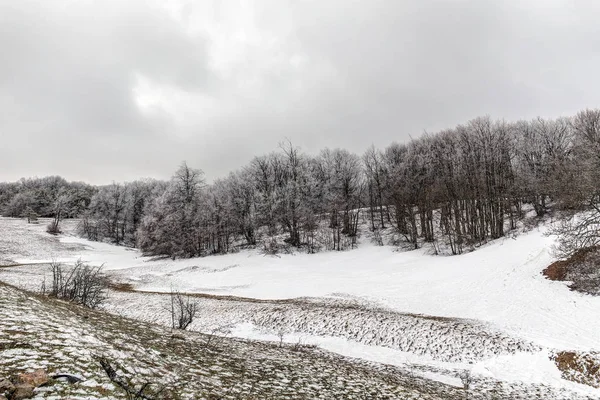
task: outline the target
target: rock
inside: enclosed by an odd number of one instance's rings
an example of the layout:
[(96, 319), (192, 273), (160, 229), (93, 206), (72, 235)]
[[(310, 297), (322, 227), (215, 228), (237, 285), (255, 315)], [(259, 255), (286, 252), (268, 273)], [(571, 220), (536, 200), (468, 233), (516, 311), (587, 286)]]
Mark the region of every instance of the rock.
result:
[(0, 400), (8, 400), (5, 396), (1, 395), (0, 396)]
[(29, 399), (33, 397), (34, 397), (34, 386), (33, 386), (29, 384), (18, 384), (15, 388), (14, 392), (10, 395), (11, 400), (20, 400)]
[(44, 370), (40, 369), (30, 373), (23, 373), (17, 376), (17, 382), (26, 385), (30, 385), (34, 387), (38, 387), (47, 383), (49, 380), (48, 376)]
[[(0, 380), (0, 395), (6, 392), (12, 392), (15, 388), (12, 382), (7, 379), (3, 379), (5, 380)], [(1, 397), (0, 400), (2, 400)]]

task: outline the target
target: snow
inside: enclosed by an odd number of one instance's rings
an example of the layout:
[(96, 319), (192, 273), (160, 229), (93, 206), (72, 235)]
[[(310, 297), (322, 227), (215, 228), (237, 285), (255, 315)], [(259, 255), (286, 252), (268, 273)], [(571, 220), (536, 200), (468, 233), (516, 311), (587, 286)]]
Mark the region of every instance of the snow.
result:
[(66, 257), (64, 261), (82, 260), (98, 265), (102, 264), (118, 278), (133, 283), (137, 290), (167, 292), (174, 288), (184, 292), (206, 293), (265, 299), (282, 299), (302, 297), (352, 297), (401, 312), (480, 320), (541, 345), (557, 349), (584, 350), (600, 349), (600, 299), (570, 291), (564, 283), (546, 280), (540, 272), (553, 261), (550, 250), (554, 239), (545, 235), (544, 228), (521, 235), (517, 239), (507, 238), (498, 240), (471, 253), (449, 257), (429, 255), (424, 251), (399, 252), (390, 247), (380, 247), (362, 243), (358, 249), (344, 252), (330, 252), (314, 255), (304, 254), (265, 256), (255, 251), (245, 251), (235, 254), (183, 260), (151, 260), (141, 256), (137, 250), (71, 237), (60, 238), (64, 243), (83, 245), (83, 249)]
[[(384, 347), (365, 345), (336, 337), (327, 337), (310, 335), (286, 334), (281, 339), (277, 334), (263, 332), (257, 327), (250, 323), (243, 323), (235, 326), (231, 331), (232, 336), (251, 339), (278, 342), (282, 339), (284, 343), (294, 344), (298, 343), (314, 345), (338, 354), (353, 358), (397, 366), (412, 366), (410, 371), (414, 375), (457, 387), (463, 386), (459, 376), (460, 371), (468, 370), (473, 374), (506, 382), (523, 382), (562, 387), (566, 387), (575, 392), (583, 394), (598, 394), (595, 390), (580, 384), (564, 381), (555, 363), (551, 361), (549, 352), (545, 350), (534, 353), (519, 353), (511, 355), (504, 355), (491, 358), (475, 363), (450, 363), (438, 361), (426, 356), (421, 356)], [(433, 367), (440, 372), (434, 372), (430, 370), (412, 368), (425, 366)]]
[[(294, 343), (300, 340), (348, 357), (399, 366), (428, 366), (415, 371), (417, 375), (460, 387), (459, 371), (469, 369), (473, 374), (506, 382), (523, 382), (569, 388), (574, 391), (598, 394), (598, 390), (565, 381), (551, 358), (552, 352), (562, 350), (599, 351), (600, 345), (600, 298), (570, 291), (564, 283), (546, 280), (540, 272), (554, 261), (551, 252), (554, 238), (546, 234), (548, 228), (542, 227), (514, 238), (499, 239), (467, 254), (449, 257), (429, 255), (426, 250), (403, 252), (388, 246), (382, 247), (372, 245), (362, 237), (358, 249), (342, 252), (325, 252), (314, 255), (300, 253), (265, 256), (252, 249), (233, 254), (184, 260), (154, 259), (142, 257), (138, 250), (89, 241), (72, 236), (60, 236), (60, 242), (70, 250), (47, 257), (33, 251), (28, 258), (12, 258), (15, 262), (31, 263), (55, 259), (69, 263), (78, 259), (95, 265), (103, 265), (115, 280), (133, 284), (137, 290), (149, 292), (169, 292), (174, 288), (180, 291), (235, 296), (262, 299), (327, 298), (355, 302), (363, 306), (431, 316), (466, 319), (532, 343), (539, 349), (487, 356), (471, 363), (441, 361), (426, 354), (416, 354), (321, 332), (314, 334), (292, 332), (285, 335), (284, 341)], [(226, 311), (242, 317), (232, 332), (233, 336), (252, 339), (279, 341), (273, 324), (271, 331), (248, 322), (241, 311)], [(136, 310), (143, 299), (137, 299)]]
[[(283, 342), (292, 344), (301, 343), (307, 345), (315, 345), (329, 351), (349, 357), (375, 362), (398, 366), (404, 366), (407, 364), (417, 364), (426, 365), (437, 364), (431, 358), (424, 356), (416, 356), (410, 353), (394, 350), (384, 347), (363, 345), (358, 343), (335, 337), (328, 337), (309, 335), (287, 334), (283, 336)], [(243, 323), (235, 326), (231, 331), (232, 336), (256, 340), (272, 341), (276, 342), (281, 341), (277, 334), (265, 333), (250, 323)], [(419, 372), (418, 375), (429, 379), (438, 381), (456, 387), (463, 387), (459, 378), (455, 378), (440, 374), (436, 374), (429, 371)], [(456, 365), (448, 363), (437, 363), (439, 365), (451, 366), (456, 369)]]
[(512, 355), (503, 355), (474, 364), (472, 372), (480, 375), (492, 377), (504, 381), (513, 381), (517, 380), (525, 382), (546, 384), (562, 382), (561, 373), (554, 362), (551, 361), (550, 355), (546, 350), (535, 354), (519, 353)]

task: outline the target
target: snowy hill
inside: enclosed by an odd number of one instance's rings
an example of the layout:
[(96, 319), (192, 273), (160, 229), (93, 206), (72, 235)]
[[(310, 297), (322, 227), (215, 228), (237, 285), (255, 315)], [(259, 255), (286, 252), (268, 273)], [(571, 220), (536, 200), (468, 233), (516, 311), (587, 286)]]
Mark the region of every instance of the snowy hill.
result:
[[(26, 236), (29, 250), (22, 256), (9, 249), (4, 256), (17, 263), (45, 262), (53, 257), (66, 262), (80, 259), (93, 264), (104, 264), (113, 281), (128, 284), (127, 290), (114, 291), (106, 307), (108, 311), (153, 322), (166, 323), (165, 294), (173, 289), (196, 294), (203, 313), (192, 329), (208, 332), (227, 325), (229, 334), (244, 338), (311, 343), (344, 355), (409, 368), (420, 376), (436, 379), (457, 386), (462, 385), (458, 376), (464, 370), (470, 370), (483, 393), (495, 382), (525, 393), (544, 387), (548, 392), (544, 398), (600, 397), (597, 389), (567, 381), (553, 360), (560, 351), (569, 350), (595, 354), (600, 348), (600, 299), (570, 291), (565, 284), (546, 280), (540, 272), (553, 261), (549, 250), (554, 238), (546, 236), (544, 227), (519, 236), (495, 241), (473, 252), (453, 257), (431, 256), (423, 250), (399, 252), (390, 247), (377, 247), (364, 240), (356, 250), (316, 254), (288, 254), (265, 256), (254, 250), (219, 256), (182, 260), (150, 260), (134, 250), (67, 236), (50, 245), (38, 227), (25, 226), (22, 221), (2, 219), (1, 223), (11, 228), (13, 239)], [(0, 269), (0, 280), (31, 289), (39, 288), (46, 269), (43, 264)], [(53, 254), (47, 254), (48, 246), (53, 246)]]

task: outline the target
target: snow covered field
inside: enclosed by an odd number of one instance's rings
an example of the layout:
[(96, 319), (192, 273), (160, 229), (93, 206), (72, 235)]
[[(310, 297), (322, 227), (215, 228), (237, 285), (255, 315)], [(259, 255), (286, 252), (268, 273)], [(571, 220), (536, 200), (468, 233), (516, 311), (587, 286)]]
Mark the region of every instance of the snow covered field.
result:
[[(205, 331), (211, 319), (230, 325), (233, 336), (257, 339), (278, 340), (282, 331), (283, 340), (291, 342), (302, 340), (340, 354), (388, 364), (418, 366), (421, 375), (459, 386), (458, 373), (467, 368), (482, 379), (554, 388), (554, 395), (545, 398), (570, 398), (574, 392), (600, 399), (600, 390), (564, 380), (550, 356), (559, 350), (600, 351), (600, 299), (570, 291), (564, 283), (546, 280), (540, 272), (553, 261), (550, 250), (554, 238), (546, 236), (544, 227), (513, 238), (497, 240), (471, 253), (452, 257), (431, 256), (424, 251), (399, 252), (390, 247), (377, 247), (362, 239), (358, 249), (344, 252), (265, 256), (256, 251), (186, 260), (152, 260), (142, 257), (136, 250), (88, 241), (66, 234), (50, 244), (42, 226), (29, 226), (19, 220), (1, 219), (0, 224), (0, 242), (13, 241), (26, 250), (5, 244), (0, 258), (18, 263), (38, 263), (54, 259), (66, 262), (80, 259), (95, 265), (103, 264), (115, 281), (132, 284), (137, 291), (168, 292), (174, 289), (184, 292), (270, 300), (256, 303), (246, 299), (227, 300), (200, 298), (205, 313), (196, 329)], [(164, 297), (157, 293), (114, 292), (108, 306), (109, 311), (148, 320), (160, 320)], [(34, 265), (0, 269), (0, 280), (32, 289), (42, 281), (44, 267)], [(323, 307), (338, 304), (350, 305), (340, 315), (365, 324), (355, 332), (336, 319), (334, 306), (319, 314), (311, 306), (311, 302)], [(409, 345), (395, 342), (393, 337), (404, 336), (419, 342)], [(275, 301), (298, 298), (298, 304)], [(415, 314), (435, 317), (428, 320)], [(380, 331), (381, 339), (370, 331)]]

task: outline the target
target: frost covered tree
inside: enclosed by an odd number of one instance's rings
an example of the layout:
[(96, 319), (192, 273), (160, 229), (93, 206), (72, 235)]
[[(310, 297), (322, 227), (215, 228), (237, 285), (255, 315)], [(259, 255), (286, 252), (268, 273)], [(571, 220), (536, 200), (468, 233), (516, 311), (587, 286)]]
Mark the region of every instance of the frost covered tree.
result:
[(573, 211), (585, 210), (579, 214), (571, 213), (554, 231), (559, 237), (557, 252), (561, 257), (568, 257), (580, 250), (600, 246), (600, 109), (592, 110), (588, 109), (577, 114), (570, 122), (573, 129), (573, 155), (574, 173), (570, 174), (569, 185), (563, 193), (568, 197)]
[(538, 118), (532, 121), (520, 121), (514, 125), (515, 163), (517, 192), (533, 205), (538, 216), (543, 216), (547, 211), (547, 201), (559, 199), (561, 190), (569, 180), (572, 145), (572, 130), (569, 121), (565, 119), (549, 120)]
[(51, 176), (42, 178), (24, 178), (16, 182), (0, 184), (0, 210), (4, 216), (17, 217), (21, 216), (27, 208), (31, 208), (35, 213), (43, 217), (55, 217), (55, 203), (60, 195), (68, 194), (69, 198), (69, 204), (67, 208), (67, 213), (63, 216), (69, 218), (80, 216), (86, 209), (95, 190), (93, 186), (80, 182), (67, 182), (64, 178), (57, 176)]
[(205, 184), (202, 170), (190, 168), (185, 161), (175, 173), (165, 191), (160, 195), (149, 205), (145, 215), (142, 220), (138, 232), (138, 245), (144, 253), (152, 255), (167, 255), (173, 258), (199, 256), (203, 246), (199, 223), (199, 211), (201, 203), (200, 193)]
[(147, 254), (187, 257), (230, 252), (242, 247), (260, 246), (266, 243), (315, 251), (320, 248), (342, 250), (354, 243), (361, 214), (372, 231), (389, 230), (394, 243), (416, 249), (426, 243), (437, 251), (444, 246), (454, 255), (504, 236), (509, 230), (516, 229), (532, 207), (538, 219), (559, 210), (562, 215), (578, 214), (578, 218), (569, 219), (561, 232), (567, 251), (600, 242), (600, 110), (584, 110), (572, 118), (542, 119), (510, 123), (485, 116), (437, 133), (428, 133), (404, 143), (394, 143), (383, 149), (370, 148), (360, 157), (343, 149), (326, 149), (315, 155), (306, 154), (288, 141), (275, 152), (256, 157), (245, 167), (207, 185), (201, 172), (183, 163), (168, 182), (146, 180), (114, 184), (97, 188), (58, 177), (34, 178), (0, 184), (0, 207), (4, 215), (19, 217), (28, 209), (47, 217), (73, 217), (82, 215), (81, 232), (91, 239), (138, 246)]
[(257, 203), (257, 195), (251, 174), (247, 169), (230, 174), (225, 184), (225, 189), (230, 200), (231, 204), (230, 209), (232, 214), (231, 219), (238, 232), (245, 240), (248, 245), (256, 245), (257, 239), (258, 222)]
[(131, 246), (136, 245), (136, 235), (144, 214), (147, 203), (156, 196), (156, 188), (164, 192), (164, 186), (161, 181), (149, 180), (141, 180), (122, 184), (115, 183), (100, 188), (91, 200), (87, 211), (83, 216), (79, 228), (81, 234), (92, 240), (108, 240), (116, 244), (123, 244)]
[(318, 173), (317, 178), (320, 182), (322, 188), (321, 192), (325, 210), (329, 217), (329, 226), (332, 230), (334, 248), (341, 251), (341, 244), (342, 234), (355, 238), (357, 233), (359, 210), (361, 206), (364, 187), (364, 178), (361, 161), (359, 157), (345, 150), (339, 149), (330, 150), (325, 148), (316, 160)]
[(375, 219), (375, 215), (378, 214), (379, 220), (378, 226), (384, 230), (386, 226), (385, 222), (385, 217), (387, 213), (384, 201), (384, 196), (386, 176), (385, 166), (382, 153), (372, 145), (364, 154), (362, 159), (364, 164), (364, 170), (366, 177), (370, 211), (371, 227), (372, 231), (376, 229)]

